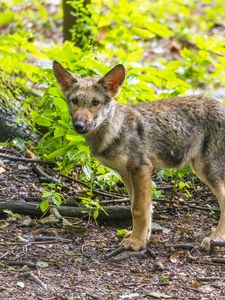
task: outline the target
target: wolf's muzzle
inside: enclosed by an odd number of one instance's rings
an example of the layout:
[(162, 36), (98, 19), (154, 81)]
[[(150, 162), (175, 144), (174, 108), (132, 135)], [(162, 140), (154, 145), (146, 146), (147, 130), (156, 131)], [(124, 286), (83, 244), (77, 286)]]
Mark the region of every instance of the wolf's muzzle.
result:
[(87, 132), (86, 127), (84, 122), (78, 121), (74, 123), (73, 126), (76, 132), (80, 134), (85, 134)]

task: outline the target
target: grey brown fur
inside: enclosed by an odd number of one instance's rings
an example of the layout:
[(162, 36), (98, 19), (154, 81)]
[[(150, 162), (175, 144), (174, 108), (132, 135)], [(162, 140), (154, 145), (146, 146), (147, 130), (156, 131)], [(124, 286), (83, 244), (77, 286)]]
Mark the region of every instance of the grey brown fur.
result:
[(152, 172), (157, 169), (176, 167), (180, 168), (189, 164), (200, 179), (208, 185), (218, 199), (221, 211), (221, 215), (218, 226), (210, 236), (203, 239), (201, 246), (206, 249), (210, 249), (210, 241), (214, 239), (225, 240), (225, 105), (213, 99), (202, 97), (178, 97), (174, 98), (142, 103), (135, 105), (127, 105), (117, 102), (113, 99), (125, 79), (125, 70), (122, 65), (118, 65), (100, 79), (91, 78), (85, 79), (76, 78), (58, 63), (54, 62), (54, 72), (67, 98), (75, 130), (82, 134), (90, 146), (92, 152), (100, 162), (118, 171), (124, 181), (130, 197), (133, 222), (133, 229), (120, 244), (124, 247), (138, 250), (145, 247), (151, 233), (151, 214), (152, 206), (150, 196), (150, 185)]

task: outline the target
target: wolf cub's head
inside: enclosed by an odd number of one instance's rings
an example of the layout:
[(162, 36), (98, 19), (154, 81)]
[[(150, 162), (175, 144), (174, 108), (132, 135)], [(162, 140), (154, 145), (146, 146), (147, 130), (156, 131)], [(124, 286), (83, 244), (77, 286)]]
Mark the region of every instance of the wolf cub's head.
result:
[(101, 79), (93, 78), (80, 78), (75, 76), (65, 69), (62, 65), (55, 61), (53, 62), (53, 70), (56, 77), (61, 86), (62, 90), (66, 96), (75, 131), (81, 134), (86, 134), (94, 129), (106, 119), (110, 112), (112, 104), (112, 99), (118, 92), (125, 79), (125, 67), (121, 64), (116, 66), (107, 73)]

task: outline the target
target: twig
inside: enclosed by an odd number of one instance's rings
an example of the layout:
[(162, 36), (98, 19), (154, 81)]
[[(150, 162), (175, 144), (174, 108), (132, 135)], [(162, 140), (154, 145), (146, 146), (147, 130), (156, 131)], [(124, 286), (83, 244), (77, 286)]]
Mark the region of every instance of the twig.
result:
[(218, 277), (214, 276), (215, 277), (196, 277), (197, 282), (198, 281), (202, 281), (204, 282), (213, 281), (219, 280), (222, 278)]
[(16, 266), (26, 266), (36, 268), (36, 263), (35, 263), (28, 261), (22, 261), (6, 260), (2, 259), (2, 261), (6, 263), (7, 265)]
[(152, 249), (148, 248), (147, 247), (146, 252), (147, 256), (149, 256), (154, 259), (156, 259), (156, 257), (157, 257), (155, 253)]
[(44, 161), (40, 159), (23, 158), (21, 157), (12, 156), (1, 153), (0, 152), (0, 157), (8, 160), (17, 161), (32, 163), (45, 164), (55, 164), (55, 162), (51, 161)]
[(112, 204), (125, 203), (129, 202), (129, 198), (121, 198), (123, 199), (108, 200), (100, 200), (99, 203), (102, 204)]
[(89, 244), (83, 244), (81, 248), (81, 251), (84, 256), (89, 258), (90, 257), (92, 256), (88, 254), (87, 254), (84, 249), (85, 249), (86, 246), (89, 246)]
[(31, 279), (39, 285), (44, 289), (48, 288), (47, 287), (45, 283), (38, 278), (35, 274), (31, 272), (26, 272), (28, 273), (24, 273), (23, 276), (26, 277), (30, 278)]
[(62, 239), (56, 237), (50, 236), (36, 236), (34, 239), (34, 241), (40, 241), (38, 242), (43, 241), (62, 241)]
[(214, 211), (220, 211), (220, 209), (218, 208), (212, 208), (204, 206), (199, 206), (186, 203), (185, 205), (190, 208), (192, 208), (198, 210)]
[(214, 263), (225, 264), (225, 257), (211, 257), (210, 260), (213, 264)]
[[(44, 171), (38, 164), (34, 164), (33, 167), (36, 172), (39, 176), (43, 177), (49, 181), (49, 182), (53, 182), (59, 184), (60, 184), (60, 180), (57, 179), (51, 176)], [(27, 156), (34, 160), (36, 160), (37, 157), (36, 156), (33, 152), (28, 149), (26, 151)]]
[(179, 243), (181, 244), (170, 245), (171, 248), (177, 249), (190, 250), (194, 248), (195, 247), (194, 244), (188, 243)]
[(117, 248), (113, 250), (105, 255), (106, 258), (112, 258), (110, 257), (115, 256), (123, 252), (124, 251), (126, 250), (122, 247), (118, 247), (120, 248)]
[(112, 260), (117, 262), (119, 261), (123, 261), (131, 257), (135, 257), (142, 258), (146, 256), (146, 251), (144, 250), (140, 251), (125, 251), (121, 253), (116, 256), (111, 258)]
[(212, 240), (211, 243), (212, 246), (225, 247), (225, 240)]
[(5, 257), (17, 247), (17, 246), (16, 244), (13, 248), (3, 254), (0, 258), (1, 259), (5, 258)]

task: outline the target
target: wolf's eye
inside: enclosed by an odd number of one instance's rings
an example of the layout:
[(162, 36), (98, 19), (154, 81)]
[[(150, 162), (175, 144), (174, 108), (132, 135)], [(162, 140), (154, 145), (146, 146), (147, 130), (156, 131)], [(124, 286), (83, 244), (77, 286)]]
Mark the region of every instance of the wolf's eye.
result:
[(75, 98), (70, 101), (75, 105), (79, 104), (78, 103), (78, 98)]
[(94, 106), (97, 106), (100, 102), (98, 100), (94, 99), (92, 102), (93, 107)]

